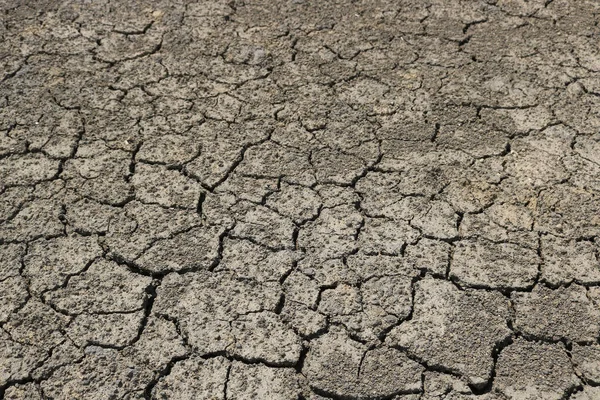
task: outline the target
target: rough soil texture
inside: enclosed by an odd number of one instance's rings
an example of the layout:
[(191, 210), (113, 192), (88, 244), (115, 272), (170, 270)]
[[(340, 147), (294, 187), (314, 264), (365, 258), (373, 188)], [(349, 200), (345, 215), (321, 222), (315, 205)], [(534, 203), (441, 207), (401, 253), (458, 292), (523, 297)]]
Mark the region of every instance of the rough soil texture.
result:
[(100, 400), (201, 399), (600, 400), (600, 5), (595, 0), (367, 0), (363, 1), (259, 0), (206, 1), (0, 0), (0, 397), (9, 400), (73, 399)]

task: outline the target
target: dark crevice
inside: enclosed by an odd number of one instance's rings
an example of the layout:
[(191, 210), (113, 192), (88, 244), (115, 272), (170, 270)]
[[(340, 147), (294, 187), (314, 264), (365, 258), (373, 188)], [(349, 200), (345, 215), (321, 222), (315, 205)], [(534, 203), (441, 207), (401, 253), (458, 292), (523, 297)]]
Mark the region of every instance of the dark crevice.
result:
[(469, 384), (471, 391), (476, 395), (483, 395), (492, 392), (493, 386), (494, 381), (496, 376), (496, 368), (498, 360), (500, 355), (503, 350), (514, 342), (514, 338), (513, 335), (509, 335), (503, 340), (495, 344), (492, 350), (492, 367), (490, 377), (486, 384), (478, 386), (477, 385)]
[(165, 368), (158, 372), (156, 375), (145, 388), (143, 394), (145, 400), (153, 400), (152, 392), (160, 380), (166, 377), (171, 373), (172, 369), (176, 363), (185, 360), (189, 358), (189, 354), (188, 355), (182, 356), (172, 358), (167, 364)]
[(440, 124), (439, 123), (435, 123), (434, 128), (434, 130), (430, 140), (433, 143), (435, 143), (439, 133), (440, 128)]
[(136, 165), (137, 161), (136, 160), (137, 154), (142, 146), (142, 142), (139, 142), (134, 149), (131, 156), (131, 161), (128, 168), (129, 173), (128, 174), (125, 178), (125, 182), (130, 182), (136, 170)]
[(196, 208), (197, 215), (198, 214), (202, 219), (203, 215), (203, 204), (206, 198), (206, 193), (204, 192), (200, 192), (199, 197)]
[(226, 374), (226, 378), (223, 387), (223, 399), (225, 400), (227, 399), (228, 389), (228, 385), (229, 383), (232, 366), (233, 365), (229, 364), (227, 370)]

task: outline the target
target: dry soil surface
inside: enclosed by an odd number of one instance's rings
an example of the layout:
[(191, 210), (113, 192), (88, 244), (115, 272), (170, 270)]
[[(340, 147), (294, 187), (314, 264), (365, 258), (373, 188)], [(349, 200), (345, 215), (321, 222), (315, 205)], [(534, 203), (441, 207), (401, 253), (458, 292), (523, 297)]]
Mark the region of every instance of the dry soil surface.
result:
[(0, 0), (0, 398), (13, 400), (68, 399), (103, 400), (197, 399), (600, 400), (600, 2), (589, 0), (341, 0), (123, 1), (89, 0), (54, 1)]

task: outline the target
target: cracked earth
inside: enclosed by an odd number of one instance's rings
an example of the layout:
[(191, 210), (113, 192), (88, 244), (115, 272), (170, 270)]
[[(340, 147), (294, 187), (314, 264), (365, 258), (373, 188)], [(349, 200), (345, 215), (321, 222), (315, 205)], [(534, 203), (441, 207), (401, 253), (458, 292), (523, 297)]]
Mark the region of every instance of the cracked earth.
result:
[(590, 0), (338, 0), (334, 1), (284, 0), (32, 1), (0, 0), (0, 398), (13, 400), (70, 399), (197, 399), (600, 400), (600, 3)]

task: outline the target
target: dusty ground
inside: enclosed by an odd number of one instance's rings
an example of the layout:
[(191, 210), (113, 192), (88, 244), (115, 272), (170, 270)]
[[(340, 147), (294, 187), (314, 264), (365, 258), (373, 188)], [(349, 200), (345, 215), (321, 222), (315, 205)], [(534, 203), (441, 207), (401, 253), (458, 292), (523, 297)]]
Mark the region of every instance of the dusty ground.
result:
[(590, 0), (239, 1), (13, 1), (1, 0), (0, 17), (0, 399), (317, 399), (600, 400), (600, 27), (600, 3)]

